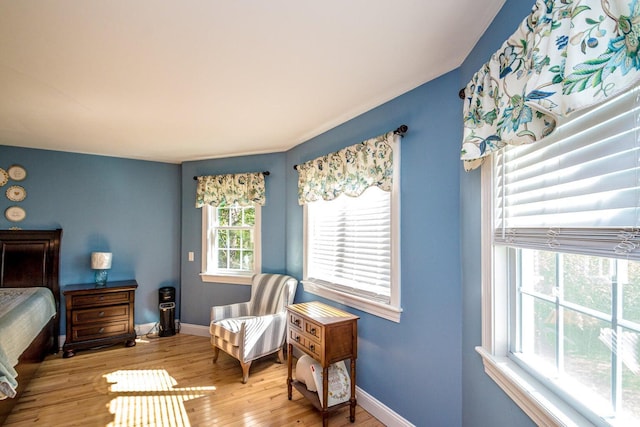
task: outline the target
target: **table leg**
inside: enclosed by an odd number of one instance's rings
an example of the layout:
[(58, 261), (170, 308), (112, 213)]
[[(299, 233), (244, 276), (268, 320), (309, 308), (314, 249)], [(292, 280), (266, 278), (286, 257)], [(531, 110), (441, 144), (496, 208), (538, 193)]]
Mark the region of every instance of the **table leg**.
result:
[(351, 387), (350, 410), (350, 422), (355, 422), (356, 400), (355, 389), (356, 391), (356, 361), (353, 357), (350, 364), (351, 376)]
[(292, 364), (293, 346), (292, 344), (288, 344), (287, 364), (288, 364), (287, 386), (288, 394), (288, 400), (292, 400)]
[(328, 379), (328, 366), (323, 368), (323, 387), (322, 394), (323, 392), (322, 411), (323, 427), (328, 427), (328, 390), (329, 386)]

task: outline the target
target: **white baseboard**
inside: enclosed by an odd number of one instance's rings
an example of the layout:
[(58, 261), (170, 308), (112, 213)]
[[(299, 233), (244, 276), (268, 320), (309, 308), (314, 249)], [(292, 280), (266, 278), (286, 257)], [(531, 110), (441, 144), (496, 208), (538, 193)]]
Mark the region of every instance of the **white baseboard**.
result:
[[(359, 387), (356, 387), (356, 397), (359, 405), (385, 425), (391, 427), (414, 427), (414, 425), (406, 420)], [(199, 336), (209, 337), (209, 327), (205, 326), (181, 323), (181, 333)]]
[(180, 332), (186, 334), (198, 336), (208, 337), (210, 336), (209, 331), (209, 327), (207, 326), (198, 325), (182, 323)]
[(140, 337), (151, 333), (157, 333), (158, 331), (158, 322), (151, 322), (153, 323), (137, 324), (134, 327), (136, 332), (136, 336)]
[(359, 387), (356, 387), (356, 395), (357, 403), (365, 410), (385, 425), (389, 427), (416, 427), (408, 421), (366, 392)]

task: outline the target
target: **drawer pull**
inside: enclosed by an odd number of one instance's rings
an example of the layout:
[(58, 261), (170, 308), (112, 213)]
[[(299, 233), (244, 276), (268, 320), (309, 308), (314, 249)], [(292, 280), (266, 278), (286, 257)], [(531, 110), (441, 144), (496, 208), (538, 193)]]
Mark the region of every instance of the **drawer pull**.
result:
[(104, 333), (105, 330), (104, 327), (101, 327), (98, 332), (100, 334)]
[(102, 311), (98, 313), (98, 317), (104, 317), (105, 313), (106, 312)]
[(315, 345), (313, 344), (312, 343), (309, 347), (309, 348), (311, 351), (315, 351)]
[(296, 342), (300, 342), (300, 336), (295, 336), (295, 340)]
[(100, 295), (99, 298), (100, 301), (104, 300), (104, 296), (102, 295)]
[(300, 324), (300, 319), (296, 319), (292, 322), (297, 326), (301, 325)]
[(314, 327), (310, 329), (310, 333), (314, 335), (316, 335), (316, 328)]

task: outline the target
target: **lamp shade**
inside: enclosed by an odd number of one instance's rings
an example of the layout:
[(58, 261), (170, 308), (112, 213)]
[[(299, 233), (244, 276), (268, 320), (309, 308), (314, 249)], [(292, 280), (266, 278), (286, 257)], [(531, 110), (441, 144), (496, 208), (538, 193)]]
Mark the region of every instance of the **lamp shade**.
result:
[(91, 252), (91, 269), (101, 270), (110, 269), (112, 262), (112, 253), (106, 252)]

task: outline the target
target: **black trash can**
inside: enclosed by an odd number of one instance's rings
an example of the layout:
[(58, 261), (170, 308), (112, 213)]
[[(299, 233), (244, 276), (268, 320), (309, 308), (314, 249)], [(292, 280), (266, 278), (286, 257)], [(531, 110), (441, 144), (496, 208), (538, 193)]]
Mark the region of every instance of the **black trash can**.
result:
[(163, 287), (159, 289), (159, 308), (160, 312), (159, 335), (161, 337), (173, 336), (176, 332), (175, 323), (175, 287)]

